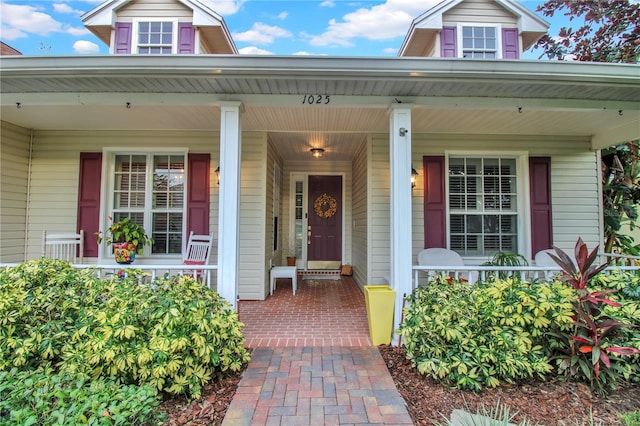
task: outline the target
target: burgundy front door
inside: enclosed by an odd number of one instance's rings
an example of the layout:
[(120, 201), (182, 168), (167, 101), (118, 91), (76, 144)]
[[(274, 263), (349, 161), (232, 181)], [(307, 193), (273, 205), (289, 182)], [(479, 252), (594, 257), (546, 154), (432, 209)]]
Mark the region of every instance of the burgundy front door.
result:
[(309, 176), (308, 187), (309, 198), (308, 202), (309, 220), (308, 218), (307, 255), (308, 261), (341, 261), (342, 233), (342, 176), (331, 176), (319, 175), (317, 176)]

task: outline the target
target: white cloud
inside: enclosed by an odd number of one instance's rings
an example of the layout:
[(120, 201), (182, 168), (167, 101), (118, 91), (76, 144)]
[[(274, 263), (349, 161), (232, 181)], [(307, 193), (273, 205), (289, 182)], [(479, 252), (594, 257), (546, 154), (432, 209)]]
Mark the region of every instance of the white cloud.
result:
[(288, 12), (284, 11), (282, 12), (280, 12), (277, 16), (277, 18), (281, 20), (285, 20), (288, 16)]
[(383, 53), (391, 54), (396, 53), (398, 52), (398, 48), (384, 48), (383, 51)]
[(320, 6), (323, 7), (333, 7), (335, 6), (335, 2), (332, 0), (325, 0), (321, 2)]
[(100, 49), (98, 45), (92, 42), (84, 40), (80, 40), (73, 43), (73, 48), (76, 53), (83, 54), (90, 54), (99, 53)]
[(81, 36), (91, 34), (91, 33), (87, 28), (83, 27), (69, 27), (65, 29), (67, 33), (73, 36)]
[(84, 12), (80, 10), (76, 9), (74, 9), (69, 5), (65, 3), (54, 3), (53, 6), (54, 11), (60, 13), (73, 14), (78, 15), (82, 15)]
[(297, 56), (327, 56), (327, 54), (309, 53), (311, 52), (304, 51), (300, 51), (292, 54), (292, 55)]
[(239, 54), (256, 55), (271, 55), (274, 53), (267, 50), (261, 49), (257, 47), (253, 46), (249, 46), (244, 48), (238, 49)]
[(322, 35), (313, 36), (310, 40), (310, 44), (316, 46), (325, 46), (329, 45), (346, 46), (352, 46), (351, 39), (358, 37), (373, 40), (383, 40), (405, 35), (413, 19), (426, 11), (441, 0), (428, 0), (420, 3), (414, 0), (387, 0), (386, 2), (367, 8), (361, 8), (353, 12), (344, 15), (340, 21), (334, 19), (330, 20), (326, 31)]
[(292, 33), (280, 27), (267, 25), (259, 22), (253, 24), (252, 29), (241, 33), (236, 33), (232, 34), (233, 39), (236, 41), (246, 42), (258, 44), (272, 44), (277, 37), (284, 38), (291, 37)]
[(43, 35), (47, 35), (52, 32), (60, 32), (62, 27), (61, 23), (57, 21), (47, 14), (39, 11), (36, 7), (25, 5), (19, 5), (0, 3), (1, 34), (3, 39), (12, 40), (23, 37), (27, 37), (28, 33)]
[(202, 2), (209, 6), (212, 10), (221, 15), (231, 15), (237, 13), (246, 0), (202, 0)]

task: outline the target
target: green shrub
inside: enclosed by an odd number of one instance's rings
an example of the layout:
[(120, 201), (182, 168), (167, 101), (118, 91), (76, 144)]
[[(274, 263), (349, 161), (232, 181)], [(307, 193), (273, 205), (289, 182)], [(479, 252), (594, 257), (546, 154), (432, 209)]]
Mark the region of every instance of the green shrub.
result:
[(23, 371), (13, 370), (0, 372), (0, 425), (65, 425), (74, 426), (80, 424), (109, 425), (160, 425), (166, 418), (166, 414), (157, 410), (159, 403), (156, 390), (149, 386), (118, 385), (113, 381), (98, 379), (91, 380), (87, 376), (54, 374), (53, 370)]
[(417, 288), (407, 299), (409, 304), (404, 313), (404, 320), (399, 329), (405, 343), (407, 355), (420, 372), (450, 385), (463, 389), (479, 390), (484, 387), (495, 387), (502, 381), (513, 382), (534, 376), (543, 376), (553, 369), (543, 348), (546, 333), (556, 327), (567, 330), (571, 324), (573, 292), (567, 286), (560, 284), (533, 284), (510, 278), (472, 286), (441, 276), (422, 287)]
[(0, 271), (0, 371), (15, 367), (24, 371), (47, 367), (65, 373), (112, 379), (119, 384), (149, 385), (161, 391), (196, 398), (200, 396), (201, 388), (216, 375), (228, 370), (238, 371), (249, 358), (237, 314), (223, 298), (190, 277), (164, 278), (145, 285), (139, 284), (135, 270), (128, 274), (128, 278), (97, 279), (91, 271), (75, 270), (64, 262), (41, 259)]

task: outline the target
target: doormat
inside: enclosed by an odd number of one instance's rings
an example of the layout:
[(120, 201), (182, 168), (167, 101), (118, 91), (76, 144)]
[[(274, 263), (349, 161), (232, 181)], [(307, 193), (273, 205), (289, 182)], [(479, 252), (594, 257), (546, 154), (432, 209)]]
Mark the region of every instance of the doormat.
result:
[(329, 285), (332, 285), (340, 282), (339, 278), (332, 279), (334, 278), (329, 278), (317, 279), (309, 278), (304, 281), (306, 286), (313, 288), (316, 287), (321, 287)]

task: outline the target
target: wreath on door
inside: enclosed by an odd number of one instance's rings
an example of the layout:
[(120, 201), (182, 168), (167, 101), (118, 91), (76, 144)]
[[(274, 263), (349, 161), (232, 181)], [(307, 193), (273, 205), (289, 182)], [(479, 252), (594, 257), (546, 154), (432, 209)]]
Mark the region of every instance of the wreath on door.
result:
[(325, 218), (330, 218), (335, 215), (337, 208), (337, 202), (335, 198), (331, 196), (326, 193), (324, 193), (317, 197), (314, 203), (314, 210), (316, 214), (320, 217)]

